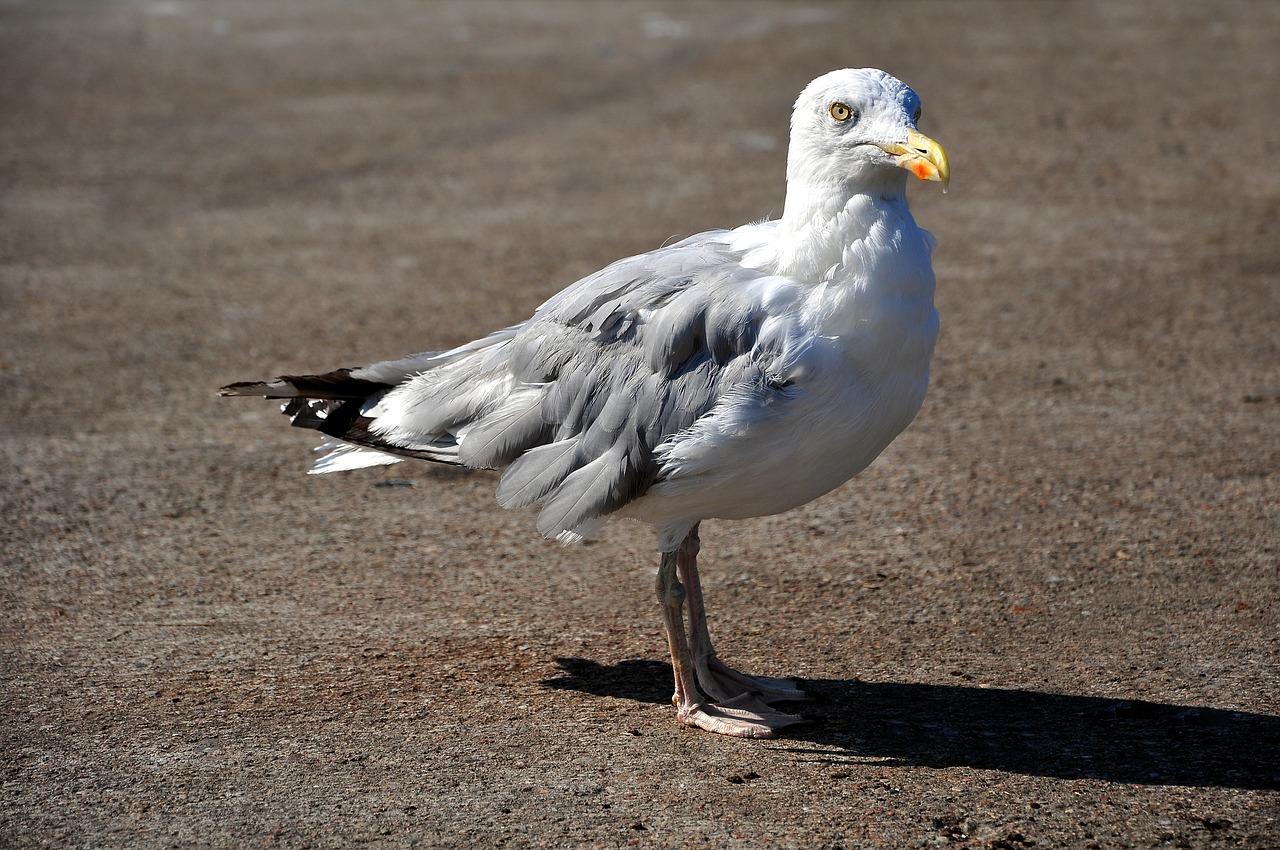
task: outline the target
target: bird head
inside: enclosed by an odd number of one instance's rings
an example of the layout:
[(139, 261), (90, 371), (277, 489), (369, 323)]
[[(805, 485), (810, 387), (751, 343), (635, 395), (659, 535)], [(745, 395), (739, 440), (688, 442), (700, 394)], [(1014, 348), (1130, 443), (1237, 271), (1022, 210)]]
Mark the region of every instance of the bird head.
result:
[(916, 128), (922, 111), (919, 97), (908, 85), (878, 69), (846, 69), (833, 71), (813, 80), (798, 97), (793, 111), (788, 164), (788, 179), (813, 187), (842, 186), (855, 191), (902, 190), (906, 183), (901, 168), (923, 180), (941, 182), (945, 192), (950, 176), (949, 164), (943, 148)]

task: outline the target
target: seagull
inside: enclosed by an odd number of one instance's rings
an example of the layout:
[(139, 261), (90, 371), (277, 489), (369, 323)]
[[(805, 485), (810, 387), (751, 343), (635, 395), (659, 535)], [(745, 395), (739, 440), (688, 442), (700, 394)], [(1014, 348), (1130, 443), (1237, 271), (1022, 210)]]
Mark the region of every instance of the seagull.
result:
[(505, 509), (540, 503), (537, 530), (568, 545), (596, 533), (613, 517), (636, 518), (656, 529), (660, 554), (656, 585), (675, 681), (673, 701), (680, 723), (733, 737), (766, 738), (803, 719), (776, 706), (807, 697), (795, 680), (743, 674), (720, 661), (712, 644), (697, 565), (700, 521), (757, 517), (782, 513), (824, 495), (864, 470), (912, 421), (923, 404), (939, 323), (934, 305), (933, 236), (916, 225), (905, 196), (908, 174), (947, 186), (951, 169), (943, 147), (919, 131), (920, 99), (909, 86), (880, 69), (844, 69), (821, 75), (802, 90), (791, 117), (785, 204), (781, 218), (701, 234), (611, 264), (550, 297), (528, 320), (452, 349), (323, 373), (230, 384), (220, 394), (282, 399), (293, 425), (322, 432), (328, 452), (310, 471), (325, 473), (416, 459), (501, 471), (495, 496)]

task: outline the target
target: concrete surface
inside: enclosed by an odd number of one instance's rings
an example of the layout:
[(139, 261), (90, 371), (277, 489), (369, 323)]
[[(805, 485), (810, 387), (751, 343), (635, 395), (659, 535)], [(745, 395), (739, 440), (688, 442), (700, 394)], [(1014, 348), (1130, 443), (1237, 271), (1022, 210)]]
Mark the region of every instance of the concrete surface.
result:
[[(1263, 2), (823, 3), (9, 2), (0, 3), (0, 496), (1, 845), (8, 847), (1100, 847), (1280, 847), (1280, 330), (1280, 4)], [(531, 513), (498, 510), (491, 476), (418, 465), (307, 479), (312, 443), (264, 402), (216, 399), (221, 383), (447, 347), (522, 318), (545, 296), (606, 262), (682, 235), (780, 212), (788, 107), (810, 77), (850, 64), (885, 66), (923, 94), (925, 129), (949, 148), (953, 191), (913, 186), (916, 217), (937, 234), (943, 332), (931, 395), (919, 420), (861, 480), (787, 516), (704, 528), (704, 562), (713, 628), (728, 659), (759, 673), (797, 673), (823, 700), (804, 709), (816, 721), (775, 742), (735, 741), (677, 727), (651, 577), (656, 561), (648, 529), (621, 523), (595, 544), (565, 550), (534, 536)]]

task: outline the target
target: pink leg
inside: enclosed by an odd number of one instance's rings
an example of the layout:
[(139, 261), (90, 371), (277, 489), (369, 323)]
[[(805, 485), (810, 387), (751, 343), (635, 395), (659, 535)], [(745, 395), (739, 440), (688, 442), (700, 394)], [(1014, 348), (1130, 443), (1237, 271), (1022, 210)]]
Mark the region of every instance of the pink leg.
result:
[[(691, 573), (685, 562), (691, 565), (696, 558), (698, 540), (695, 526), (677, 551), (663, 552), (656, 584), (657, 593), (663, 608), (664, 624), (670, 649), (675, 680), (673, 702), (682, 723), (722, 734), (756, 738), (772, 738), (778, 729), (801, 721), (800, 717), (772, 710), (756, 693), (743, 690), (732, 698), (715, 703), (704, 703), (697, 686), (700, 668), (706, 669), (708, 661), (705, 653), (701, 661), (695, 660), (685, 630), (683, 607), (687, 591), (677, 576), (678, 572), (692, 579), (698, 602), (696, 615), (702, 626), (694, 625), (695, 636), (701, 628), (703, 638), (699, 638), (706, 654), (710, 651), (695, 564)], [(750, 677), (728, 671), (743, 680), (756, 681)], [(690, 616), (695, 616), (692, 594), (690, 595)]]
[(718, 659), (710, 637), (696, 559), (701, 547), (696, 524), (682, 544), (677, 559), (680, 577), (686, 589), (690, 633), (689, 640), (697, 674), (697, 680), (703, 691), (718, 703), (725, 704), (749, 694), (766, 705), (784, 701), (805, 700), (807, 696), (792, 679), (753, 676), (733, 670)]
[(663, 552), (656, 582), (656, 591), (663, 608), (664, 625), (668, 641), (675, 680), (675, 690), (672, 700), (678, 711), (680, 718), (684, 722), (687, 711), (697, 707), (698, 695), (691, 658), (683, 622), (682, 608), (685, 596), (685, 590), (676, 577), (676, 564), (677, 556), (675, 552)]

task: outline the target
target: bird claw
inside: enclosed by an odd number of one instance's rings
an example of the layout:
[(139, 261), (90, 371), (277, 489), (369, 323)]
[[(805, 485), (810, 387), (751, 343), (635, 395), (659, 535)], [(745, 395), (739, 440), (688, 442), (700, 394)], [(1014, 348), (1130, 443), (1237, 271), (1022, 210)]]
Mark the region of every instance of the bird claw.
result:
[(738, 737), (761, 739), (774, 738), (780, 729), (796, 724), (805, 722), (803, 717), (774, 710), (750, 694), (743, 694), (728, 703), (699, 703), (678, 707), (678, 717), (682, 723), (711, 732)]
[(730, 705), (743, 696), (752, 696), (765, 706), (780, 702), (807, 700), (808, 696), (794, 679), (788, 678), (753, 676), (730, 668), (713, 655), (696, 665), (698, 683), (702, 690), (720, 705)]

